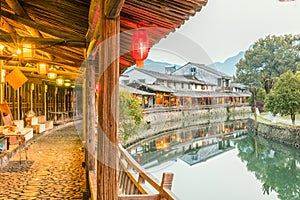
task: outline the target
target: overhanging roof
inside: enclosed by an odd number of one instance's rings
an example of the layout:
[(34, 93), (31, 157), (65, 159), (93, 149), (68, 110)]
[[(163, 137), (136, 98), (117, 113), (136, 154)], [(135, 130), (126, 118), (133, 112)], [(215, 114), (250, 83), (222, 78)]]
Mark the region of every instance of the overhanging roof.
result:
[[(16, 58), (12, 56), (19, 45), (25, 42), (29, 42), (35, 45), (36, 52), (34, 59), (22, 59), (21, 66), (25, 66), (29, 62), (39, 62), (44, 61), (61, 66), (62, 70), (76, 73), (80, 67), (86, 56), (86, 51), (89, 43), (86, 39), (89, 32), (89, 14), (91, 5), (96, 3), (100, 0), (64, 0), (60, 1), (54, 0), (2, 0), (1, 11), (0, 44), (5, 44), (5, 48), (0, 59), (7, 60), (7, 64), (14, 65)], [(153, 31), (149, 34), (151, 46), (157, 43), (171, 32), (183, 24), (206, 4), (208, 0), (150, 0), (126, 0), (121, 10), (120, 17), (120, 32), (125, 33), (121, 36), (120, 47), (120, 51), (125, 53), (121, 55), (120, 60), (121, 72), (128, 67), (135, 63), (128, 51), (131, 44), (131, 33), (126, 31), (140, 27), (153, 27)]]

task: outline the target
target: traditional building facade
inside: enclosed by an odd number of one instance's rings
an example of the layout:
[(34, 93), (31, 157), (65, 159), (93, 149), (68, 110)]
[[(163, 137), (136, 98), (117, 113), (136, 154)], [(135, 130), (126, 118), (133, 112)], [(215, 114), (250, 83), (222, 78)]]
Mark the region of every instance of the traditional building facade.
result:
[(189, 63), (175, 70), (166, 70), (166, 74), (138, 68), (134, 68), (124, 73), (120, 79), (120, 83), (150, 93), (155, 94), (154, 98), (146, 99), (148, 103), (148, 107), (156, 107), (183, 106), (187, 107), (196, 106), (201, 106), (230, 105), (239, 106), (247, 103), (247, 99), (250, 95), (246, 86), (239, 83), (231, 83), (232, 78), (225, 74), (202, 64)]

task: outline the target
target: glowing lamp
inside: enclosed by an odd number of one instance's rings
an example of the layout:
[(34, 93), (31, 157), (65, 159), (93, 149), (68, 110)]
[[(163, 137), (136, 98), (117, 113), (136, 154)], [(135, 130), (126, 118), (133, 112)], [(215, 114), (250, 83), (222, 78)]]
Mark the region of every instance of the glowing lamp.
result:
[(69, 80), (65, 80), (64, 83), (65, 88), (66, 87), (70, 87), (71, 85), (71, 81)]
[(139, 67), (143, 67), (144, 65), (144, 60), (148, 57), (149, 47), (149, 38), (147, 32), (143, 29), (139, 29), (133, 34), (132, 39), (132, 43), (131, 48), (132, 56), (136, 61), (136, 66)]
[(49, 72), (47, 76), (48, 76), (49, 79), (55, 79), (57, 76), (57, 74), (53, 72)]
[(22, 57), (25, 58), (30, 58), (34, 57), (34, 52), (35, 54), (34, 49), (34, 45), (28, 44), (22, 44)]
[[(6, 73), (5, 69), (1, 69), (0, 72), (0, 83), (5, 83), (5, 73)], [(0, 62), (1, 62), (1, 61), (0, 60)]]
[(20, 48), (17, 49), (17, 53), (19, 56), (22, 52)]
[(47, 64), (45, 63), (39, 63), (38, 66), (38, 73), (43, 75), (47, 74)]
[(60, 77), (59, 76), (56, 80), (56, 84), (59, 86), (62, 86), (64, 83), (64, 79)]

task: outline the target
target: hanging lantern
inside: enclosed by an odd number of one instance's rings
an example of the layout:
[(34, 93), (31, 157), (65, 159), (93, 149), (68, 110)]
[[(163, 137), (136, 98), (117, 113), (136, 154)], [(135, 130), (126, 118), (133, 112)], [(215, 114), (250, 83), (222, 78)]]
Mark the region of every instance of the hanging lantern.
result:
[(144, 64), (144, 60), (148, 57), (149, 47), (149, 38), (147, 33), (146, 30), (142, 29), (139, 29), (133, 34), (132, 39), (132, 47), (131, 45), (132, 56), (136, 61), (136, 67), (138, 67), (143, 68)]
[(47, 73), (47, 68), (48, 68), (46, 63), (39, 63), (38, 66), (38, 73), (42, 75), (48, 74)]
[(64, 79), (62, 77), (58, 77), (56, 80), (56, 84), (59, 86), (62, 86), (64, 83)]
[[(5, 83), (5, 73), (6, 73), (5, 69), (1, 69), (0, 72), (0, 83)], [(1, 62), (1, 61), (0, 60), (0, 62)]]
[(22, 44), (22, 57), (25, 58), (30, 58), (34, 57), (35, 52), (34, 49), (34, 45), (30, 44)]
[(30, 89), (31, 87), (31, 91), (34, 91), (35, 87), (34, 83), (32, 83)]
[(67, 80), (64, 81), (64, 86), (66, 87), (70, 87), (71, 85), (71, 81), (67, 79)]
[(98, 94), (99, 94), (100, 90), (100, 83), (98, 81), (95, 85), (95, 93)]
[(55, 79), (57, 76), (57, 74), (53, 72), (49, 72), (47, 76), (48, 76), (49, 79)]

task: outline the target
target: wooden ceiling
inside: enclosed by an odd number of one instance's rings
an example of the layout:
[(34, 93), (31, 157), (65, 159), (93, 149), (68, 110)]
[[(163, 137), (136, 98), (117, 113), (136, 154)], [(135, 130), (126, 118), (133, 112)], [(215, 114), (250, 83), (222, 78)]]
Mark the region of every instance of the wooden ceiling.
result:
[[(2, 56), (0, 54), (0, 59), (5, 60), (5, 65), (15, 65), (17, 59), (19, 66), (25, 66), (29, 63), (37, 63), (42, 61), (46, 61), (50, 64), (58, 66), (64, 71), (74, 73), (78, 72), (79, 68), (86, 57), (87, 47), (89, 46), (88, 35), (90, 29), (94, 28), (90, 14), (90, 6), (98, 0), (0, 0), (1, 4), (0, 43), (5, 46)], [(120, 29), (121, 33), (120, 49), (121, 53), (120, 62), (121, 71), (134, 64), (134, 60), (131, 57), (130, 52), (131, 38), (132, 34), (129, 30), (141, 27), (150, 27), (149, 32), (151, 46), (155, 44), (179, 27), (187, 20), (202, 8), (207, 2), (207, 0), (125, 0), (120, 16)], [(24, 59), (14, 55), (19, 47), (25, 43), (29, 43), (34, 44), (35, 54), (34, 58)]]

